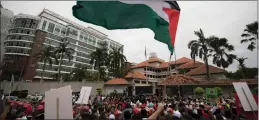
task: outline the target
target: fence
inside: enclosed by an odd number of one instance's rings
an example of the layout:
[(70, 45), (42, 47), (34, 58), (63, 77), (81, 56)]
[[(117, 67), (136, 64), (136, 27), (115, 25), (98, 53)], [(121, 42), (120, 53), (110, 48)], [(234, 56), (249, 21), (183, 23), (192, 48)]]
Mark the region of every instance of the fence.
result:
[[(28, 90), (30, 94), (31, 93), (44, 93), (46, 91), (50, 90), (52, 88), (57, 88), (69, 85), (71, 85), (73, 93), (74, 92), (80, 92), (82, 86), (91, 86), (92, 88), (91, 95), (96, 95), (97, 93), (96, 89), (99, 88), (103, 89), (103, 93), (104, 91), (104, 83), (102, 82), (87, 82), (89, 81), (83, 82), (62, 82), (64, 83), (56, 82), (50, 82), (48, 81), (41, 83), (37, 81), (38, 82), (15, 82), (12, 89), (15, 90)], [(1, 81), (0, 85), (0, 89), (3, 89), (4, 91), (4, 93), (8, 93), (10, 89), (10, 81)]]

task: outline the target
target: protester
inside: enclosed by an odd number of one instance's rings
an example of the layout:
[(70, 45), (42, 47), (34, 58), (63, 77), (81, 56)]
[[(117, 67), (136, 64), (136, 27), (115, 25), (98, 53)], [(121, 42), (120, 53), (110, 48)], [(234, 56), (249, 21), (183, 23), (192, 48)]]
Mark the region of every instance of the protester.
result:
[[(92, 100), (90, 99), (87, 105), (76, 104), (75, 102), (79, 97), (79, 95), (73, 95), (73, 116), (75, 120), (157, 120), (221, 120), (233, 120), (239, 117), (236, 110), (236, 106), (233, 99), (229, 99), (223, 98), (220, 103), (213, 103), (209, 102), (204, 98), (176, 97), (176, 96), (164, 98), (158, 96), (152, 95), (148, 95), (130, 96), (113, 94), (106, 96), (95, 96)], [(5, 108), (1, 115), (1, 119), (6, 120), (4, 119), (12, 120), (19, 119), (44, 120), (44, 109), (45, 101), (41, 99), (36, 101), (26, 102), (18, 100), (10, 100), (8, 97)]]

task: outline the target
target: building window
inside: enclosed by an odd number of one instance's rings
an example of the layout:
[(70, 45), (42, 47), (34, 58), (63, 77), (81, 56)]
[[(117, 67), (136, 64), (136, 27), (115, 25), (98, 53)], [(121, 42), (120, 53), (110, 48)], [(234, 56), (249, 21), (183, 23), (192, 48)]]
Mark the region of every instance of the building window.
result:
[[(69, 35), (72, 35), (76, 37), (77, 35), (78, 37), (78, 31), (73, 29), (68, 29)], [(67, 35), (68, 35), (68, 34), (67, 33)]]
[(62, 28), (61, 33), (63, 35), (67, 34), (66, 33), (66, 29), (64, 28)]
[(47, 23), (48, 22), (44, 20), (42, 27), (42, 30), (46, 30), (45, 29)]
[(80, 36), (80, 40), (83, 40), (83, 36), (81, 34)]
[(59, 33), (60, 31), (60, 29), (59, 28), (55, 28), (55, 31)]
[(139, 81), (133, 81), (137, 84), (139, 84), (141, 82)]
[(47, 31), (52, 33), (54, 30), (55, 24), (51, 23), (49, 23), (48, 30)]

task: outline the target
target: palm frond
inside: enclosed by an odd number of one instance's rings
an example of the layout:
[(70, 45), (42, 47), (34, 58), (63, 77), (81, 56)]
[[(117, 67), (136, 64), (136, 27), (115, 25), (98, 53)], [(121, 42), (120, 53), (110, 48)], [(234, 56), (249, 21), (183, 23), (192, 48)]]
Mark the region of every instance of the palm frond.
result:
[(252, 51), (257, 47), (255, 45), (257, 44), (255, 42), (251, 42), (248, 46), (247, 49)]
[(251, 35), (247, 33), (243, 33), (242, 32), (241, 37), (250, 37)]

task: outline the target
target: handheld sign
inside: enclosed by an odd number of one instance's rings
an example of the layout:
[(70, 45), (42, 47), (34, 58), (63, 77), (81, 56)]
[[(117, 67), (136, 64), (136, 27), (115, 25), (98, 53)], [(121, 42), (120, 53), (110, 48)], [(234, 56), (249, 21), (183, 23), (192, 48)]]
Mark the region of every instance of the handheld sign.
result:
[(72, 110), (72, 92), (70, 84), (69, 86), (67, 86), (55, 89), (50, 90), (45, 92), (45, 119), (73, 119)]
[(253, 97), (251, 92), (246, 82), (234, 82), (233, 84), (239, 99), (240, 100), (243, 107), (244, 111), (257, 111), (258, 109), (258, 107), (255, 100), (254, 101), (254, 97)]
[(79, 98), (76, 102), (78, 104), (88, 104), (89, 97), (91, 92), (92, 87), (90, 87), (82, 86), (80, 93), (80, 97)]

